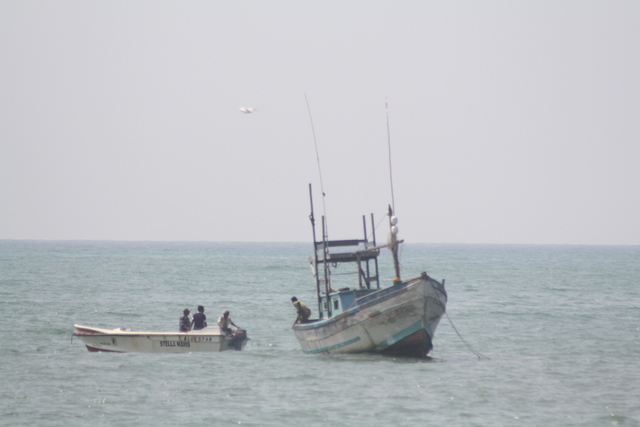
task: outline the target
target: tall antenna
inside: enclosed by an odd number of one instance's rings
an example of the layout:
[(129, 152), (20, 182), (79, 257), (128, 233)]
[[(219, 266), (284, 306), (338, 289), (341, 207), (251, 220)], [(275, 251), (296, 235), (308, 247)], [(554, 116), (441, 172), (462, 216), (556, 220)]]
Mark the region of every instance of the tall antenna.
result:
[(391, 157), (390, 129), (389, 122), (388, 100), (389, 99), (385, 98), (385, 106), (387, 125), (388, 147), (389, 170), (390, 178), (391, 193), (392, 203), (392, 208), (395, 215), (394, 189), (393, 184), (392, 164)]
[(326, 220), (326, 213), (325, 198), (325, 194), (323, 186), (323, 182), (319, 155), (315, 132), (312, 117), (310, 108), (308, 100), (306, 93), (305, 94), (305, 99), (307, 106), (310, 119), (313, 137), (315, 148), (319, 175), (322, 197), (323, 213)]
[(387, 121), (388, 147), (389, 167), (392, 203), (389, 207), (388, 214), (389, 217), (390, 233), (389, 247), (392, 253), (396, 275), (394, 282), (400, 280), (400, 266), (398, 256), (398, 243), (396, 235), (398, 231), (396, 225), (397, 221), (395, 209), (392, 167), (391, 152), (390, 133), (388, 107), (388, 101), (385, 97), (385, 106)]

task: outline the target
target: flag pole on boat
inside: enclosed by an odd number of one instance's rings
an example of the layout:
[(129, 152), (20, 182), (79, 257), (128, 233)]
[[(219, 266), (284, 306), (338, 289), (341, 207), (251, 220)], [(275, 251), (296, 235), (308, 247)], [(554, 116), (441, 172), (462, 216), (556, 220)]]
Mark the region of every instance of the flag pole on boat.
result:
[(396, 277), (394, 278), (394, 282), (401, 280), (399, 260), (398, 257), (398, 242), (396, 237), (398, 232), (397, 223), (397, 218), (395, 215), (395, 204), (394, 197), (393, 178), (392, 167), (391, 152), (390, 131), (389, 120), (388, 99), (385, 97), (385, 107), (387, 127), (388, 147), (389, 168), (391, 195), (392, 202), (388, 210), (390, 228), (389, 241), (389, 247), (392, 252)]

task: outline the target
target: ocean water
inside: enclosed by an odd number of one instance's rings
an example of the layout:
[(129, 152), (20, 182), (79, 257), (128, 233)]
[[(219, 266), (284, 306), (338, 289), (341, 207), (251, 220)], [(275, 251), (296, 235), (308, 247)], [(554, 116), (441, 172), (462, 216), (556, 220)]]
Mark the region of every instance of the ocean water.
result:
[[(369, 355), (303, 355), (290, 328), (296, 315), (289, 298), (295, 294), (315, 311), (314, 288), (307, 260), (313, 245), (296, 243), (177, 243), (0, 241), (0, 426), (107, 426), (150, 425), (343, 426), (640, 426), (640, 246), (405, 245), (401, 254), (403, 276), (410, 279), (424, 270), (437, 279), (445, 279), (449, 296), (448, 313), (438, 328), (430, 361)], [(71, 337), (74, 323), (110, 328), (125, 327), (141, 330), (176, 330), (183, 307), (194, 309), (200, 303), (212, 323), (227, 308), (236, 323), (248, 330), (250, 341), (243, 352), (177, 354), (127, 354), (89, 353), (80, 341)], [(390, 267), (386, 256), (381, 268)], [(390, 284), (392, 273), (383, 280)]]

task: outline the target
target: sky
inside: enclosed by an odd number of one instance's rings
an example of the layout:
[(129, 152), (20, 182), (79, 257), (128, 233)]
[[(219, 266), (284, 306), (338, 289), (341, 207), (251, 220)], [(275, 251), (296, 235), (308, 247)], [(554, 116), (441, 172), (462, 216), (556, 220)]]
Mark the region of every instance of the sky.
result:
[[(309, 188), (312, 183), (316, 217), (326, 214), (330, 239), (362, 237), (362, 215), (374, 214), (378, 241), (387, 239), (386, 207), (393, 202), (401, 238), (410, 243), (458, 243), (640, 245), (640, 3), (636, 1), (284, 1), (61, 1), (1, 0), (0, 5), (0, 239), (168, 241), (310, 242), (311, 238)], [(240, 107), (255, 108), (252, 114), (241, 113)]]

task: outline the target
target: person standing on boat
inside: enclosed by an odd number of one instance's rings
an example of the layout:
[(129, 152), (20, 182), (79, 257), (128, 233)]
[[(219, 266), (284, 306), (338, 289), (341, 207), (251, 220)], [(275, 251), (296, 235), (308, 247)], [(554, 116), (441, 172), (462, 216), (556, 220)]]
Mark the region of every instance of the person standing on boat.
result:
[(200, 305), (199, 305), (197, 309), (199, 311), (193, 315), (193, 330), (200, 330), (206, 327), (207, 325), (206, 319), (206, 315), (204, 313), (204, 307)]
[(223, 315), (218, 318), (218, 324), (221, 331), (227, 335), (231, 335), (233, 331), (229, 328), (229, 324), (230, 324), (240, 329), (230, 318), (229, 315), (229, 310), (225, 310), (223, 314)]
[(309, 318), (311, 314), (311, 310), (307, 306), (301, 302), (300, 303), (295, 296), (291, 298), (292, 303), (296, 309), (298, 315), (294, 323), (294, 324), (299, 322), (302, 323), (306, 322)]
[(191, 330), (191, 322), (189, 318), (190, 311), (188, 307), (183, 310), (183, 316), (180, 317), (179, 324), (179, 331), (182, 332), (187, 332)]

